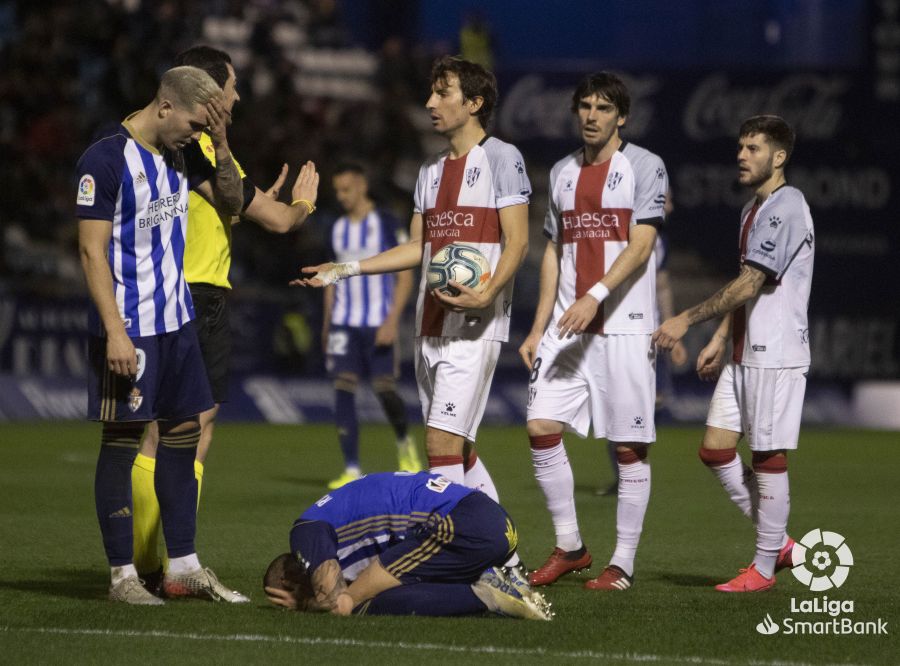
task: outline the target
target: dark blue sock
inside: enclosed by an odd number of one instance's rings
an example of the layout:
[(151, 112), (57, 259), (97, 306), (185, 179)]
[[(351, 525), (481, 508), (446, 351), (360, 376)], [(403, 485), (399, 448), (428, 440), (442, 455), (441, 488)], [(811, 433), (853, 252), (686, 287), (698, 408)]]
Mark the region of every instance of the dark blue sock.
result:
[(335, 422), (337, 426), (340, 445), (347, 466), (359, 464), (358, 423), (355, 404), (355, 393), (336, 389), (335, 404)]
[(131, 563), (133, 558), (133, 509), (131, 489), (132, 466), (138, 450), (144, 423), (104, 423), (95, 476), (95, 504), (106, 555), (111, 566), (122, 566)]
[(192, 428), (176, 433), (161, 434), (157, 454), (154, 486), (159, 503), (162, 526), (168, 553), (170, 558), (187, 556), (195, 552), (196, 515), (198, 492), (194, 469), (194, 464), (200, 433), (199, 423)]
[(358, 607), (354, 612), (369, 615), (398, 615), (447, 616), (466, 615), (486, 612), (486, 608), (473, 591), (471, 585), (463, 583), (419, 583), (396, 587), (379, 594), (369, 602)]
[(388, 420), (394, 430), (397, 440), (404, 440), (407, 435), (407, 421), (405, 405), (399, 395), (395, 390), (376, 393)]

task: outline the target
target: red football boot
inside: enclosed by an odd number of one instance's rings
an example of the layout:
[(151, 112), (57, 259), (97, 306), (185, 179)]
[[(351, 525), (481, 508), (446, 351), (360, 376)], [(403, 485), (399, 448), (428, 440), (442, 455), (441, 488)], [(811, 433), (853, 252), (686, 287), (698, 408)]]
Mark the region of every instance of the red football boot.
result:
[(573, 551), (565, 551), (556, 547), (542, 566), (529, 575), (529, 581), (532, 586), (542, 586), (552, 584), (562, 576), (571, 572), (577, 572), (590, 567), (592, 563), (592, 557), (583, 544), (580, 549)]
[(784, 569), (793, 567), (792, 552), (795, 542), (792, 538), (788, 537), (787, 543), (785, 545), (780, 551), (775, 565), (774, 572), (777, 573)]
[(733, 579), (725, 583), (715, 586), (716, 590), (724, 592), (761, 592), (771, 589), (775, 584), (776, 580), (774, 575), (769, 579), (762, 576), (756, 569), (755, 564), (751, 564), (748, 568), (739, 570), (739, 575)]
[(584, 584), (584, 588), (590, 590), (624, 591), (631, 587), (633, 582), (633, 578), (625, 573), (620, 567), (613, 565), (609, 565), (604, 570), (597, 578), (588, 581)]

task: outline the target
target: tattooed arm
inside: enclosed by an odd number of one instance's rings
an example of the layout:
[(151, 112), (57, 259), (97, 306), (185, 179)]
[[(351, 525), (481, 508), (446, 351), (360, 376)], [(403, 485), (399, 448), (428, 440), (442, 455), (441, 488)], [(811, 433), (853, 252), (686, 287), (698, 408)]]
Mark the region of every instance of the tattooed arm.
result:
[(752, 266), (744, 264), (738, 277), (727, 284), (715, 294), (701, 303), (665, 321), (654, 333), (652, 339), (657, 346), (664, 349), (671, 349), (685, 334), (690, 326), (731, 312), (757, 295), (766, 278), (766, 273)]
[(324, 562), (316, 568), (311, 577), (314, 599), (310, 601), (307, 610), (313, 612), (330, 612), (335, 609), (338, 596), (347, 590), (347, 585), (343, 577), (338, 561), (332, 559)]

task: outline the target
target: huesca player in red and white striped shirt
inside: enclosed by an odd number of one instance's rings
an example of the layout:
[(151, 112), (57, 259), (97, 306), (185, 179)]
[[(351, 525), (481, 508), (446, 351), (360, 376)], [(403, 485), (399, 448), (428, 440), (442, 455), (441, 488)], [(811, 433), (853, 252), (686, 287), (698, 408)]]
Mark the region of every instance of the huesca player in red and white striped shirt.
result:
[[(528, 249), (528, 205), (531, 189), (523, 159), (516, 147), (487, 135), (486, 129), (498, 97), (495, 76), (477, 64), (458, 58), (441, 58), (434, 64), (431, 75), (432, 91), (426, 105), (436, 131), (448, 139), (450, 149), (425, 162), (419, 171), (409, 242), (362, 261), (306, 267), (302, 272), (316, 274), (291, 284), (320, 287), (354, 275), (393, 272), (428, 265), (434, 252), (455, 240), (478, 247), (491, 265), (491, 278), (480, 293), (452, 282), (462, 292), (457, 296), (427, 291), (423, 269), (416, 312), (416, 374), (426, 427), (426, 444), (430, 471), (445, 476), (453, 482), (480, 489), (497, 501), (495, 485), (473, 446), (486, 403), (501, 345), (508, 337), (513, 278)], [(508, 564), (517, 565), (517, 555)]]
[(566, 428), (585, 438), (592, 427), (594, 436), (615, 443), (619, 471), (616, 547), (608, 566), (584, 587), (594, 590), (625, 590), (632, 585), (634, 560), (650, 493), (651, 477), (647, 451), (655, 436), (655, 359), (650, 340), (656, 321), (656, 263), (654, 257), (657, 228), (663, 221), (668, 178), (660, 157), (623, 140), (619, 135), (630, 110), (630, 96), (624, 83), (614, 74), (603, 72), (585, 78), (573, 93), (572, 108), (578, 120), (584, 146), (558, 162), (551, 171), (549, 205), (544, 231), (549, 238), (542, 263), (539, 300), (532, 329), (519, 351), (530, 371), (527, 425), (536, 480), (544, 493), (556, 535), (556, 546), (544, 564), (530, 576), (532, 585), (548, 585), (567, 573), (591, 567), (592, 558), (581, 538), (574, 501), (574, 481), (562, 436)]

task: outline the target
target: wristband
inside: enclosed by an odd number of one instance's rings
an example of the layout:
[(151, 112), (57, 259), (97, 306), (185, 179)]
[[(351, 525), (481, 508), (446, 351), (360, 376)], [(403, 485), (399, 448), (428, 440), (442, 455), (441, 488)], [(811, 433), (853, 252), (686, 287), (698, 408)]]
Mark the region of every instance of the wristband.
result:
[(290, 206), (294, 207), (301, 204), (305, 206), (307, 210), (308, 214), (312, 214), (316, 210), (316, 206), (308, 199), (296, 199), (291, 202)]
[(598, 282), (586, 292), (586, 293), (596, 299), (598, 303), (602, 303), (605, 299), (609, 295), (610, 291), (602, 282)]

